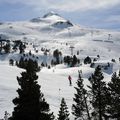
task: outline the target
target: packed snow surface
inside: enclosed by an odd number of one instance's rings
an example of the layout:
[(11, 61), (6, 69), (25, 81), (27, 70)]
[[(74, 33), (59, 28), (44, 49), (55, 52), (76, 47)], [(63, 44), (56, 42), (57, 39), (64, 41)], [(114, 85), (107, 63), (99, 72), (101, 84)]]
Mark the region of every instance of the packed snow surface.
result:
[[(89, 55), (92, 59), (97, 58), (97, 55), (100, 55), (100, 58), (95, 62), (95, 66), (100, 65), (106, 66), (109, 62), (111, 66), (109, 70), (103, 70), (104, 78), (105, 82), (109, 82), (111, 77), (112, 73), (118, 71), (120, 68), (120, 60), (119, 62), (120, 54), (120, 32), (116, 31), (104, 30), (89, 28), (73, 24), (72, 23), (68, 25), (68, 21), (52, 11), (51, 13), (47, 14), (43, 17), (35, 18), (29, 21), (17, 22), (4, 23), (0, 25), (0, 33), (2, 38), (4, 39), (17, 40), (21, 40), (28, 43), (26, 50), (26, 54), (31, 50), (32, 53), (39, 57), (38, 61), (39, 63), (44, 62), (50, 64), (52, 57), (53, 51), (58, 48), (62, 52), (62, 56), (71, 55), (70, 46), (74, 46), (73, 53), (76, 55), (79, 50), (79, 54), (77, 56), (81, 61), (81, 65), (77, 66), (71, 68), (64, 64), (58, 65), (49, 69), (45, 67), (38, 73), (37, 73), (39, 77), (38, 82), (41, 86), (41, 89), (44, 94), (46, 101), (50, 104), (51, 112), (52, 110), (56, 116), (58, 113), (60, 102), (62, 97), (64, 97), (68, 106), (70, 113), (71, 113), (71, 108), (73, 101), (74, 93), (76, 92), (74, 88), (76, 86), (76, 82), (78, 77), (78, 70), (82, 70), (82, 76), (84, 80), (84, 84), (86, 89), (88, 89), (86, 85), (90, 84), (89, 83), (88, 79), (93, 72), (95, 68), (90, 68), (90, 65), (83, 65), (83, 59)], [(17, 66), (9, 66), (9, 59), (12, 58), (15, 60), (19, 59), (21, 55), (19, 53), (12, 53), (5, 55), (0, 55), (0, 118), (3, 118), (4, 114), (4, 111), (8, 111), (11, 114), (13, 110), (14, 106), (12, 102), (13, 98), (18, 96), (16, 91), (19, 86), (17, 82), (16, 76), (20, 76), (20, 73), (25, 70), (15, 67)], [(42, 47), (50, 50), (49, 54), (46, 57), (41, 50)], [(72, 86), (69, 86), (68, 75), (71, 75), (72, 79)], [(35, 53), (33, 46), (33, 44), (38, 51), (38, 53)], [(75, 119), (72, 114), (71, 114), (70, 115), (71, 120)], [(112, 58), (116, 60), (116, 62), (111, 62)]]

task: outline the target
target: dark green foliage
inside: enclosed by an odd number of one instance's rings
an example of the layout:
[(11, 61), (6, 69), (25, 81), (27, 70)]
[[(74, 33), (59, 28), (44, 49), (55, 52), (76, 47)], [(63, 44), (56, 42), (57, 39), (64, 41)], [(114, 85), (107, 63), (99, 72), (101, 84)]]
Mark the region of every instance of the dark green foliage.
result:
[(111, 81), (108, 83), (108, 88), (110, 95), (108, 104), (109, 106), (108, 112), (112, 117), (113, 118), (117, 118), (119, 120), (120, 118), (120, 76), (115, 73), (112, 75)]
[(30, 57), (32, 54), (30, 49), (29, 54)]
[(21, 68), (24, 68), (24, 65), (25, 61), (23, 57), (21, 57), (19, 61), (19, 63), (18, 61), (16, 65)]
[[(29, 69), (29, 70), (33, 69), (34, 71), (39, 72), (40, 70), (40, 66), (38, 66), (38, 64), (36, 60), (34, 61), (31, 59), (27, 59), (29, 60), (22, 58), (24, 57), (21, 57), (19, 63), (18, 61), (16, 65), (21, 68), (25, 69)], [(32, 68), (31, 66), (32, 64)]]
[(55, 64), (60, 64), (60, 56), (62, 56), (62, 54), (57, 48), (53, 53), (53, 57), (56, 58)]
[(8, 119), (10, 120), (53, 120), (54, 118), (53, 114), (51, 113), (49, 113), (49, 105), (45, 100), (43, 95), (40, 89), (42, 87), (37, 83), (38, 75), (37, 77), (36, 73), (38, 66), (35, 66), (33, 61), (30, 59), (26, 62), (28, 62), (26, 65), (26, 72), (22, 72), (21, 75), (21, 77), (17, 77), (18, 83), (20, 87), (18, 88), (17, 92), (19, 96), (14, 99), (13, 100), (14, 106), (15, 104), (14, 110), (12, 114), (12, 117)]
[(88, 120), (90, 120), (89, 109), (87, 103), (87, 91), (84, 89), (83, 80), (81, 77), (81, 75), (80, 70), (79, 72), (78, 70), (79, 74), (77, 82), (77, 87), (75, 87), (77, 93), (73, 95), (76, 97), (74, 98), (73, 99), (75, 103), (74, 105), (73, 103), (72, 110), (74, 112), (72, 112), (75, 117), (75, 119), (81, 118), (79, 119), (86, 118), (86, 115), (85, 115), (87, 112), (87, 116)]
[(118, 77), (120, 78), (120, 71), (119, 69)]
[(100, 55), (97, 55), (98, 58), (100, 58)]
[(93, 62), (97, 61), (97, 58), (95, 58), (94, 57)]
[(73, 58), (71, 67), (72, 66), (73, 67), (77, 64), (78, 60), (76, 56), (74, 54)]
[(64, 59), (64, 63), (69, 65), (70, 67), (74, 67), (75, 65), (80, 63), (80, 61), (76, 56), (75, 54), (73, 57), (69, 56), (65, 56)]
[(19, 48), (20, 52), (21, 53), (19, 54), (24, 53), (25, 47), (26, 49), (25, 43), (24, 45), (21, 41)]
[(77, 59), (77, 63), (80, 64), (80, 59)]
[(60, 56), (59, 51), (57, 48), (53, 53), (53, 55), (56, 59), (56, 64), (59, 64), (60, 63), (59, 56)]
[(36, 72), (39, 72), (40, 70), (40, 66), (39, 68), (38, 64), (36, 60), (34, 61), (30, 59), (26, 61), (26, 65), (27, 64), (25, 69), (28, 71), (32, 71), (32, 70)]
[(73, 59), (69, 56), (65, 56), (64, 59), (64, 63), (68, 64), (69, 66), (70, 64), (72, 60)]
[(51, 67), (52, 66), (48, 65), (48, 69), (51, 69)]
[(93, 73), (89, 79), (90, 83), (90, 86), (88, 86), (90, 90), (91, 98), (91, 102), (94, 109), (93, 114), (92, 112), (93, 117), (97, 117), (97, 120), (99, 117), (99, 120), (102, 120), (103, 115), (104, 117), (107, 100), (106, 97), (107, 93), (107, 89), (106, 84), (103, 80), (103, 78), (104, 78), (102, 73), (101, 70), (100, 66), (98, 66), (95, 70), (94, 75)]
[(9, 65), (13, 65), (12, 66), (14, 65), (14, 60), (12, 59), (9, 60)]
[(77, 55), (79, 55), (79, 51), (77, 51)]
[(58, 120), (69, 120), (69, 114), (68, 107), (67, 106), (64, 98), (62, 98), (60, 106), (60, 108), (58, 116)]
[(42, 61), (41, 66), (44, 67), (45, 67), (44, 63)]
[(95, 64), (94, 62), (89, 65), (91, 66), (89, 67), (94, 68)]
[(54, 66), (54, 60), (52, 58), (51, 62), (51, 66)]
[(17, 40), (13, 41), (14, 43), (13, 48), (12, 48), (15, 52), (18, 48), (19, 45), (20, 47), (21, 41), (21, 40)]
[(114, 59), (110, 60), (115, 63), (117, 61)]
[(7, 43), (3, 48), (5, 52), (6, 53), (10, 53), (10, 48), (11, 50), (10, 43)]
[(90, 64), (92, 61), (90, 57), (88, 55), (84, 60), (84, 64)]

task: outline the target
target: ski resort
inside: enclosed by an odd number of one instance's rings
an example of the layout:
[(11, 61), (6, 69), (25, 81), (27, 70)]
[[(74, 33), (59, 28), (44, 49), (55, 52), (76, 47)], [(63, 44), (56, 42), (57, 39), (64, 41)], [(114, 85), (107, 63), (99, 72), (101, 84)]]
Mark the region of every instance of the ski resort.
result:
[(33, 18), (29, 20), (10, 22), (2, 22), (0, 25), (0, 120), (119, 120), (120, 118), (120, 49), (120, 30), (104, 29), (88, 27), (77, 24), (63, 17), (57, 13), (52, 11), (40, 17)]

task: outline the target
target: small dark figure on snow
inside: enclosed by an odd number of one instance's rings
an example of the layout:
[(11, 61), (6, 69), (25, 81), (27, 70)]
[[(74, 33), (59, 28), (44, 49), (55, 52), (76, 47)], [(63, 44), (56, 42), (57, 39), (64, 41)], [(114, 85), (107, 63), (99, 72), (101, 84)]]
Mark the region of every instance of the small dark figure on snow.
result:
[(4, 120), (8, 120), (8, 117), (11, 115), (6, 111), (5, 110), (4, 119)]
[(69, 74), (68, 78), (70, 86), (72, 86), (72, 80), (71, 82), (72, 79), (70, 75)]

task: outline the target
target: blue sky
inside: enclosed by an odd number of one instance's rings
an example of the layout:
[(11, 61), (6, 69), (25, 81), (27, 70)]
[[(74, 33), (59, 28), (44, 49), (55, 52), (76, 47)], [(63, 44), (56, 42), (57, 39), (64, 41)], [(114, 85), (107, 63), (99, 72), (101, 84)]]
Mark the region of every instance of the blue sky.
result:
[(120, 0), (22, 0), (0, 0), (0, 21), (19, 21), (33, 19), (31, 18), (42, 16), (47, 13), (47, 12), (52, 11), (56, 12), (67, 19), (71, 20), (74, 23), (80, 24), (80, 25), (92, 27), (99, 28), (113, 29), (120, 30)]

